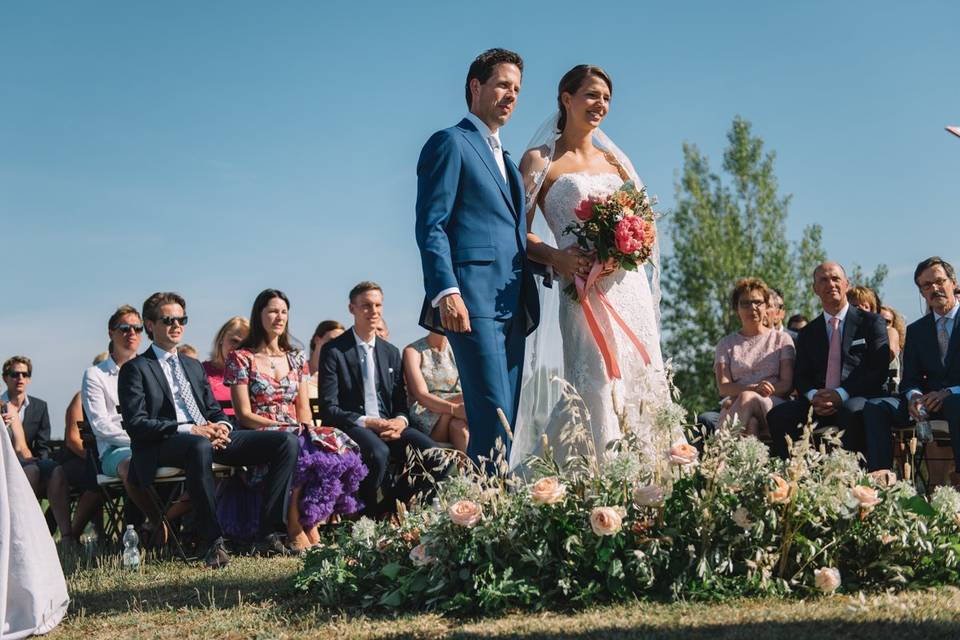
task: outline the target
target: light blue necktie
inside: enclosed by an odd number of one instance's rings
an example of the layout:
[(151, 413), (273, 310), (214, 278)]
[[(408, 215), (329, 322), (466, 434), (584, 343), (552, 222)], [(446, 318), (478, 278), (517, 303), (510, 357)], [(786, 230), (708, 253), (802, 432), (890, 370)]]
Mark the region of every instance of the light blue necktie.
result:
[(174, 378), (178, 386), (178, 395), (185, 405), (188, 415), (195, 425), (206, 425), (207, 422), (200, 410), (194, 398), (191, 388), (179, 363), (179, 358), (176, 356), (167, 359), (172, 368)]

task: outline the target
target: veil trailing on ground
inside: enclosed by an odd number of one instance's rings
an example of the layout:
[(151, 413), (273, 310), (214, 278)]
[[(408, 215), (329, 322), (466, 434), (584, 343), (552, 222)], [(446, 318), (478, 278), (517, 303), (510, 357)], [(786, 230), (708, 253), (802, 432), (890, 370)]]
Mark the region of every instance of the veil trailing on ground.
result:
[[(563, 338), (559, 322), (560, 298), (563, 289), (549, 274), (536, 277), (540, 303), (540, 323), (536, 331), (527, 338), (519, 407), (515, 427), (510, 459), (510, 469), (518, 469), (528, 457), (542, 453), (542, 433), (560, 433), (559, 424), (580, 421), (588, 425), (585, 405), (573, 386), (564, 377)], [(534, 135), (527, 147), (528, 156), (524, 174), (526, 211), (531, 231), (547, 244), (556, 248), (558, 244), (543, 215), (535, 215), (541, 190), (554, 157), (560, 133), (558, 129), (559, 115), (558, 111), (547, 118)], [(593, 145), (613, 158), (639, 189), (643, 184), (629, 159), (609, 137), (598, 128), (593, 135)], [(649, 279), (656, 326), (660, 324), (660, 257), (658, 240), (645, 269)], [(556, 458), (563, 458), (563, 443), (549, 442)]]

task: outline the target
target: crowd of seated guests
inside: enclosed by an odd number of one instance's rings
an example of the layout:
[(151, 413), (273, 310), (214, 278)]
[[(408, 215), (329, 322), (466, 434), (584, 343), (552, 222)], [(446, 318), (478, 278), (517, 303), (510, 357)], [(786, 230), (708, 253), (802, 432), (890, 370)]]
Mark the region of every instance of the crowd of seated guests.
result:
[(868, 470), (893, 469), (893, 429), (937, 418), (947, 421), (957, 467), (950, 480), (960, 487), (960, 331), (955, 331), (960, 291), (953, 266), (936, 256), (917, 265), (913, 279), (929, 311), (908, 327), (896, 309), (882, 305), (877, 294), (866, 286), (851, 286), (841, 265), (827, 261), (813, 272), (813, 288), (823, 311), (810, 321), (800, 314), (790, 317), (787, 327), (794, 330), (793, 340), (777, 330), (784, 317), (783, 296), (754, 277), (738, 281), (730, 300), (742, 329), (722, 339), (716, 348), (715, 369), (721, 410), (702, 414), (697, 420), (709, 430), (724, 422), (738, 421), (746, 434), (762, 434), (766, 425), (772, 453), (783, 458), (790, 456), (789, 443), (798, 439), (811, 414), (817, 432), (831, 428), (840, 431), (843, 447), (861, 454)]

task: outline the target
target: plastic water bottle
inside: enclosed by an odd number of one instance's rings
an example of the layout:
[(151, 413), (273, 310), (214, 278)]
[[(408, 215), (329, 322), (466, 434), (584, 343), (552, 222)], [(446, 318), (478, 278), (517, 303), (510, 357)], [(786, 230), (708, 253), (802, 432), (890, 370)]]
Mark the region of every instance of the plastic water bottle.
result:
[(921, 405), (917, 410), (921, 420), (916, 423), (916, 430), (917, 438), (922, 442), (931, 442), (933, 439), (932, 427), (928, 419), (928, 413), (925, 407)]
[(84, 559), (87, 565), (91, 565), (96, 554), (98, 535), (92, 523), (88, 523), (80, 537), (80, 541), (83, 552)]
[(133, 525), (128, 525), (122, 539), (124, 548), (122, 558), (122, 564), (125, 569), (135, 570), (139, 569), (140, 563), (140, 556), (138, 547), (139, 543), (139, 538), (135, 530)]

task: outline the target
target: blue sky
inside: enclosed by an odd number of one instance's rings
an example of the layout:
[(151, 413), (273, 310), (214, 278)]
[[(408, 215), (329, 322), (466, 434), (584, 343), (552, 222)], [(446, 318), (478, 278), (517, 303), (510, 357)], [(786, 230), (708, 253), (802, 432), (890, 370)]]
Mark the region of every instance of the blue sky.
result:
[(293, 332), (305, 340), (321, 318), (347, 320), (346, 293), (357, 280), (372, 278), (384, 285), (392, 340), (401, 346), (421, 334), (414, 324), (423, 290), (413, 231), (416, 157), (430, 132), (457, 122), (464, 114), (463, 80), (473, 56), (492, 45), (515, 49), (525, 57), (526, 71), (519, 107), (503, 133), (504, 144), (516, 157), (555, 103), (555, 85), (567, 68), (583, 62), (605, 66), (615, 81), (614, 103), (604, 128), (631, 157), (641, 176), (669, 212), (684, 141), (696, 143), (717, 166), (731, 119), (742, 114), (776, 154), (781, 190), (794, 195), (787, 227), (794, 239), (805, 224), (821, 223), (828, 255), (846, 264), (889, 264), (885, 300), (915, 318), (921, 308), (910, 277), (917, 260), (935, 253), (957, 261), (959, 140), (943, 132), (946, 124), (960, 124), (960, 5), (948, 2), (687, 2), (518, 2), (496, 14), (466, 2), (387, 2), (105, 2), (5, 2), (0, 7), (0, 207), (4, 284), (0, 307), (0, 356), (24, 352), (36, 361), (32, 393), (50, 401), (56, 431), (85, 365), (106, 346), (105, 320), (119, 303), (139, 304), (155, 289), (173, 289), (186, 295), (191, 322), (185, 338), (206, 353), (216, 328), (231, 314), (247, 315), (256, 292), (270, 285), (289, 293)]

